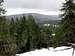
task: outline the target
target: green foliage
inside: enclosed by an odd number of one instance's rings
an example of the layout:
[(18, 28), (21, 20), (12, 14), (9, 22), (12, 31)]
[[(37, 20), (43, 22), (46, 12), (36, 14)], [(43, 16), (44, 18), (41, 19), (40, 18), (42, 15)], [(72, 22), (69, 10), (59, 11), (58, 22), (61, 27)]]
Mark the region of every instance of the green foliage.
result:
[[(47, 30), (45, 30), (45, 32), (44, 31), (41, 32), (41, 29), (39, 28), (38, 24), (36, 24), (35, 20), (34, 20), (33, 16), (30, 15), (26, 18), (25, 16), (21, 17), (19, 20), (17, 17), (15, 20), (12, 18), (9, 25), (10, 25), (10, 34), (11, 34), (11, 36), (13, 36), (12, 39), (16, 39), (16, 44), (17, 44), (17, 51), (16, 51), (17, 53), (23, 53), (24, 52), (30, 51), (35, 49), (40, 49), (40, 48), (48, 48), (50, 46), (50, 41), (49, 40), (50, 40), (49, 35), (51, 32), (49, 33), (49, 32), (51, 29), (49, 29), (47, 28)], [(48, 30), (50, 30), (48, 31)], [(28, 18), (28, 19), (27, 19)], [(44, 29), (43, 30), (44, 30)]]
[[(53, 34), (55, 30), (54, 31), (55, 28), (51, 25), (49, 26), (45, 26), (41, 28), (41, 36), (42, 40), (41, 38), (42, 42), (44, 42), (46, 44), (46, 48), (51, 47), (52, 47), (52, 41), (53, 37), (52, 34)], [(42, 45), (42, 47), (43, 47), (43, 46)]]
[(2, 41), (0, 38), (0, 56), (15, 56), (16, 52), (16, 44), (14, 44), (13, 40), (12, 42), (10, 38), (10, 40), (6, 40), (2, 39)]
[[(59, 28), (57, 32), (56, 31), (56, 36), (55, 36), (54, 41), (58, 47), (59, 46), (67, 45), (65, 46), (69, 45), (66, 43), (75, 43), (75, 26), (74, 28), (75, 22), (75, 12), (74, 14), (75, 10), (75, 8), (74, 10), (75, 6), (74, 1), (72, 0), (65, 0), (66, 2), (65, 4), (64, 2), (63, 8), (60, 10), (64, 12), (61, 16), (62, 20)], [(57, 45), (57, 44), (58, 44), (59, 45)]]
[(5, 13), (5, 9), (3, 9), (3, 4), (4, 0), (0, 0), (0, 52), (0, 56), (15, 56), (16, 52), (15, 53), (16, 49), (16, 45), (14, 41), (12, 41), (12, 39), (10, 37), (9, 26), (7, 20), (4, 16), (1, 16), (1, 15)]
[(30, 37), (29, 35), (30, 39), (31, 37), (31, 47), (29, 48), (37, 48), (38, 41), (40, 36), (39, 33), (40, 35), (40, 30), (38, 26), (35, 22), (34, 18), (30, 15), (29, 14), (29, 18), (27, 22), (28, 22), (29, 32)]
[(6, 18), (1, 16), (0, 19), (0, 56), (15, 56), (16, 52), (16, 47), (15, 40), (12, 40), (11, 37), (9, 30), (9, 26)]

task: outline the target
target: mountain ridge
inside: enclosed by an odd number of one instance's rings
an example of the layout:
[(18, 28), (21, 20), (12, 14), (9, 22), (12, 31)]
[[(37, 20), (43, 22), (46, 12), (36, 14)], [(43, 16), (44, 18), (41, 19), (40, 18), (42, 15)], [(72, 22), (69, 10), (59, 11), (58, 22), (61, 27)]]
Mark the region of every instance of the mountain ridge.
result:
[(24, 14), (19, 14), (6, 16), (6, 18), (10, 18), (8, 19), (12, 18), (16, 19), (17, 17), (20, 18), (24, 16), (29, 17), (27, 16), (32, 15), (36, 22), (36, 23), (41, 24), (49, 23), (50, 24), (58, 24), (60, 21), (61, 19), (57, 16), (59, 15), (46, 15), (35, 13), (28, 13)]

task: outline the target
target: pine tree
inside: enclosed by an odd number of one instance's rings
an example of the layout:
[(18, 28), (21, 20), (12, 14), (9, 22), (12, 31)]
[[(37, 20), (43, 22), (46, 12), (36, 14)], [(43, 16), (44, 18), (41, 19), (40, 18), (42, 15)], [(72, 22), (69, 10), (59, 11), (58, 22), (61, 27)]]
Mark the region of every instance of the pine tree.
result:
[[(59, 30), (58, 31), (56, 34), (55, 38), (54, 39), (55, 44), (56, 43), (58, 43), (54, 45), (57, 46), (55, 45), (59, 46), (64, 45), (68, 45), (68, 43), (75, 43), (75, 12), (74, 8), (75, 8), (74, 0), (65, 0), (66, 2), (65, 4), (64, 2), (63, 8), (60, 10), (64, 12), (61, 16), (62, 19)], [(55, 41), (56, 41), (57, 42), (55, 42)]]
[[(52, 34), (55, 33), (55, 27), (54, 29), (53, 25), (49, 25), (51, 26), (44, 26), (43, 28), (43, 32), (40, 32), (45, 34), (43, 34), (45, 41), (42, 41), (45, 42), (47, 45), (46, 49), (47, 48), (52, 46)], [(41, 35), (41, 37), (42, 37), (42, 36)]]
[(8, 24), (7, 20), (5, 16), (1, 16), (5, 13), (5, 9), (3, 9), (3, 4), (1, 4), (5, 1), (4, 0), (0, 0), (0, 56), (15, 56), (16, 52), (16, 45), (14, 41), (13, 42), (10, 36), (9, 27), (9, 22)]
[(16, 52), (16, 46), (15, 41), (11, 39), (9, 28), (9, 26), (6, 18), (2, 16), (1, 18), (0, 16), (0, 56), (15, 56)]
[(0, 15), (5, 14), (6, 11), (5, 10), (3, 7), (3, 4), (4, 0), (0, 0)]
[(25, 16), (21, 17), (20, 19), (16, 18), (15, 23), (15, 30), (14, 28), (15, 32), (15, 35), (17, 47), (17, 53), (22, 53), (27, 51), (27, 49), (26, 45), (29, 34), (28, 33), (28, 28), (26, 18)]
[(30, 36), (29, 36), (31, 40), (30, 42), (31, 44), (30, 48), (33, 49), (39, 48), (38, 47), (38, 46), (40, 38), (40, 30), (38, 26), (35, 21), (35, 17), (34, 19), (32, 15), (30, 15), (28, 16), (28, 20), (29, 32)]

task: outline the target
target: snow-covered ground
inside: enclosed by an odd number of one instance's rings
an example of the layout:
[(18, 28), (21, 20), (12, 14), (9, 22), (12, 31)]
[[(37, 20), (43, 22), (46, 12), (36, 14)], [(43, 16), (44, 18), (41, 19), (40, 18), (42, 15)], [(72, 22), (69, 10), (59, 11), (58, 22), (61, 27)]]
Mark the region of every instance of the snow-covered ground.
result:
[[(20, 54), (17, 54), (17, 56), (72, 56), (72, 53), (73, 49), (65, 50), (63, 51), (59, 51), (55, 52), (55, 50), (61, 50), (59, 49), (69, 48), (67, 47), (59, 47), (55, 49), (54, 49), (50, 47), (49, 50), (44, 48), (39, 50), (32, 51)], [(74, 54), (74, 56), (75, 56), (75, 55)]]

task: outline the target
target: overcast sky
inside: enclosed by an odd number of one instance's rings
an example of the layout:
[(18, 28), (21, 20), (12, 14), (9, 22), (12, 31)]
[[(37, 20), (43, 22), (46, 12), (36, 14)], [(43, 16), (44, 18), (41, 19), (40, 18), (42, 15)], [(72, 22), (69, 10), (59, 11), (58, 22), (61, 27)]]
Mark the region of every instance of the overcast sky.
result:
[(62, 4), (64, 1), (65, 0), (5, 0), (6, 6), (8, 8), (22, 8), (35, 9), (40, 9), (52, 11), (58, 11), (59, 8), (61, 8)]

